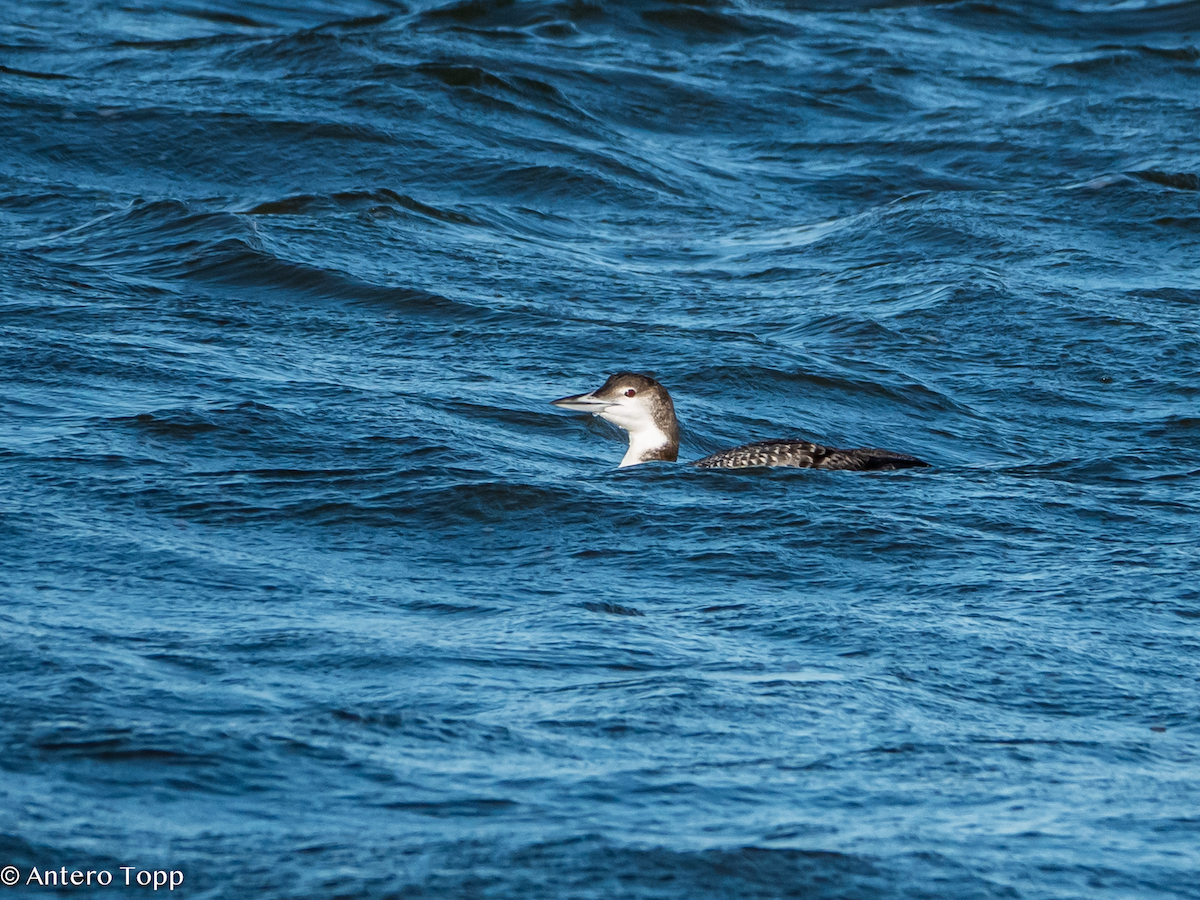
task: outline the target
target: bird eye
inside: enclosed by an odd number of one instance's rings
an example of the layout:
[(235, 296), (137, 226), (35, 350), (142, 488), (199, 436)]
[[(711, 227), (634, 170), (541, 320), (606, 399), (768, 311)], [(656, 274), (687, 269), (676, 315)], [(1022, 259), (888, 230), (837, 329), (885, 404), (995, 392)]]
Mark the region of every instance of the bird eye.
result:
[(628, 389), (625, 393), (625, 397), (634, 397), (637, 392), (633, 389)]

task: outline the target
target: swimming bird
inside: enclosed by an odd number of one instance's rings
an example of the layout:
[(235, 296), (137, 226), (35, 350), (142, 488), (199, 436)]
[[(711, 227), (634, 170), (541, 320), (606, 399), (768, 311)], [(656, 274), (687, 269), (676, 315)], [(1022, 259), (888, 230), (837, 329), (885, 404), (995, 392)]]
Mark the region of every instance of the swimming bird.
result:
[[(650, 376), (629, 372), (621, 372), (610, 376), (598, 390), (551, 401), (553, 405), (561, 408), (592, 413), (625, 430), (629, 437), (629, 447), (618, 467), (627, 467), (655, 460), (677, 461), (679, 445), (679, 426), (670, 395), (664, 386)], [(875, 448), (835, 449), (802, 440), (785, 439), (754, 442), (719, 452), (690, 463), (701, 468), (790, 467), (853, 470), (889, 470), (930, 465), (915, 457)]]

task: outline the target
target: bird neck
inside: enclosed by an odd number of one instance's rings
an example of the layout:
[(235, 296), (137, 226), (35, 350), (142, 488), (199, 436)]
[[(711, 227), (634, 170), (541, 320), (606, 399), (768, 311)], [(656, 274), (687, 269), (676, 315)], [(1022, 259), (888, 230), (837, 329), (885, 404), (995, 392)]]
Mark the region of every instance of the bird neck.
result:
[(672, 410), (669, 419), (629, 431), (629, 445), (626, 453), (620, 463), (619, 467), (626, 467), (655, 460), (676, 461), (678, 456), (679, 438), (678, 424)]
[(618, 467), (626, 467), (656, 460), (676, 462), (678, 455), (678, 448), (668, 443), (662, 443), (655, 446), (649, 446), (631, 441), (628, 449)]

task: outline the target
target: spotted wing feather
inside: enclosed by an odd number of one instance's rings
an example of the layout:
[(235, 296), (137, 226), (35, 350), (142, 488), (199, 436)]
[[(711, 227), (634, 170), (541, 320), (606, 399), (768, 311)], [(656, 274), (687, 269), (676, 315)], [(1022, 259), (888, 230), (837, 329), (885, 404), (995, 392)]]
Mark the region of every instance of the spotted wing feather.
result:
[(853, 470), (866, 471), (928, 466), (925, 462), (914, 457), (874, 448), (836, 449), (800, 440), (771, 440), (748, 444), (716, 453), (692, 463), (695, 467), (708, 468), (790, 467)]

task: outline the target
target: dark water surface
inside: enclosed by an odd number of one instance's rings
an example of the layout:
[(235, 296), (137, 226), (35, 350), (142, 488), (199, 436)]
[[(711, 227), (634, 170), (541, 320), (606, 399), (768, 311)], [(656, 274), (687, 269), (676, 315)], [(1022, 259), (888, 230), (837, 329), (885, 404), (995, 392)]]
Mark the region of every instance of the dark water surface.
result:
[[(187, 879), (172, 896), (591, 898), (1198, 898), (1200, 882), (1200, 3), (1038, 3), (502, 2), (24, 0), (0, 6), (0, 368), (0, 861), (21, 873), (12, 896), (53, 894), (26, 882), (31, 869), (176, 869)], [(792, 436), (920, 454), (934, 468), (896, 473), (713, 472), (660, 463), (616, 472), (621, 434), (545, 401), (592, 388), (619, 368), (654, 372), (676, 395), (688, 460), (745, 440)], [(62, 892), (109, 897), (145, 891), (116, 886)]]

